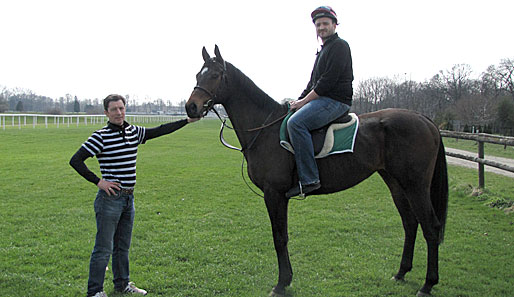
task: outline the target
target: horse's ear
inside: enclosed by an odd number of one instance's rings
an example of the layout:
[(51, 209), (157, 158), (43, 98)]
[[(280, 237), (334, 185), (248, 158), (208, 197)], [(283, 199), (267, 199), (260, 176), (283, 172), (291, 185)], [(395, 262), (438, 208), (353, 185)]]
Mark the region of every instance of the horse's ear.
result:
[(222, 64), (224, 64), (224, 61), (220, 53), (219, 48), (216, 44), (215, 46), (215, 55), (217, 59), (219, 59)]
[(202, 50), (202, 57), (203, 55), (204, 62), (206, 62), (210, 59), (210, 55), (208, 54), (206, 49), (205, 46), (204, 46)]

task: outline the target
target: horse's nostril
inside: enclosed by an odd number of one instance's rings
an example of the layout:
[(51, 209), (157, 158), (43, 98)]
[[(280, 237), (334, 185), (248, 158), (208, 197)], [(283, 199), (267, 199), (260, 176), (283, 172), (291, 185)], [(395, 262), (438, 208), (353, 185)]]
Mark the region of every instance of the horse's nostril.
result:
[(186, 111), (189, 116), (194, 116), (196, 114), (197, 110), (196, 104), (193, 103), (193, 104), (186, 105)]

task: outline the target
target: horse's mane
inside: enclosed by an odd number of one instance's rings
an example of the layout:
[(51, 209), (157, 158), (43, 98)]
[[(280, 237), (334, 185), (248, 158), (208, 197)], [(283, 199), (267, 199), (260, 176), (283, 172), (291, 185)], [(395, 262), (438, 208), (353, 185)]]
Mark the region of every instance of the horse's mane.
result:
[(226, 68), (227, 72), (231, 80), (236, 86), (237, 84), (242, 91), (244, 89), (246, 94), (253, 94), (254, 98), (253, 99), (257, 98), (261, 100), (252, 100), (258, 107), (266, 110), (279, 108), (279, 106), (285, 107), (285, 105), (277, 102), (261, 89), (247, 76), (240, 70), (232, 64), (226, 61)]

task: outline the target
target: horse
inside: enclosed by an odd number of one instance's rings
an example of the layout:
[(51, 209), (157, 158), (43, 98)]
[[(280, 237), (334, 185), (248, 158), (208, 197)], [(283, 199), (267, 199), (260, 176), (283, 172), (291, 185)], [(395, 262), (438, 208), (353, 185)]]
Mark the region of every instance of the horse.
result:
[[(445, 150), (438, 127), (428, 118), (417, 112), (401, 109), (386, 109), (361, 115), (353, 153), (336, 154), (317, 160), (320, 176), (321, 188), (309, 194), (316, 195), (338, 192), (354, 186), (378, 172), (390, 190), (394, 203), (400, 214), (405, 235), (400, 267), (392, 279), (401, 281), (412, 268), (413, 256), (418, 224), (421, 226), (427, 246), (428, 257), (426, 279), (416, 296), (430, 296), (432, 287), (439, 282), (438, 263), (438, 248), (444, 237), (448, 203), (448, 183)], [(265, 93), (249, 78), (233, 65), (223, 59), (216, 44), (215, 56), (211, 58), (204, 46), (202, 52), (204, 63), (196, 77), (197, 82), (185, 106), (188, 116), (192, 118), (204, 117), (217, 103), (223, 106), (232, 124), (247, 162), (247, 169), (250, 180), (262, 191), (271, 224), (274, 244), (278, 261), (278, 281), (269, 296), (285, 296), (286, 288), (292, 281), (293, 273), (288, 250), (288, 200), (285, 196), (286, 191), (298, 182), (295, 166), (294, 156), (279, 145), (280, 118), (289, 111), (287, 104), (280, 104)]]

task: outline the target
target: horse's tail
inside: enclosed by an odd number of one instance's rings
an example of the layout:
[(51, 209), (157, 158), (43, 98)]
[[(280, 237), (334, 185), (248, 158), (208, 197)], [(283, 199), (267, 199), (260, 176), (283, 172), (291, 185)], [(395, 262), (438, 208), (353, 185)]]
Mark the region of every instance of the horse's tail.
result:
[(447, 166), (445, 153), (445, 149), (442, 141), (442, 137), (440, 137), (440, 141), (438, 154), (432, 179), (430, 194), (431, 198), (432, 205), (439, 221), (441, 225), (439, 236), (439, 241), (441, 244), (444, 240), (444, 235), (447, 216), (448, 204), (448, 185)]

